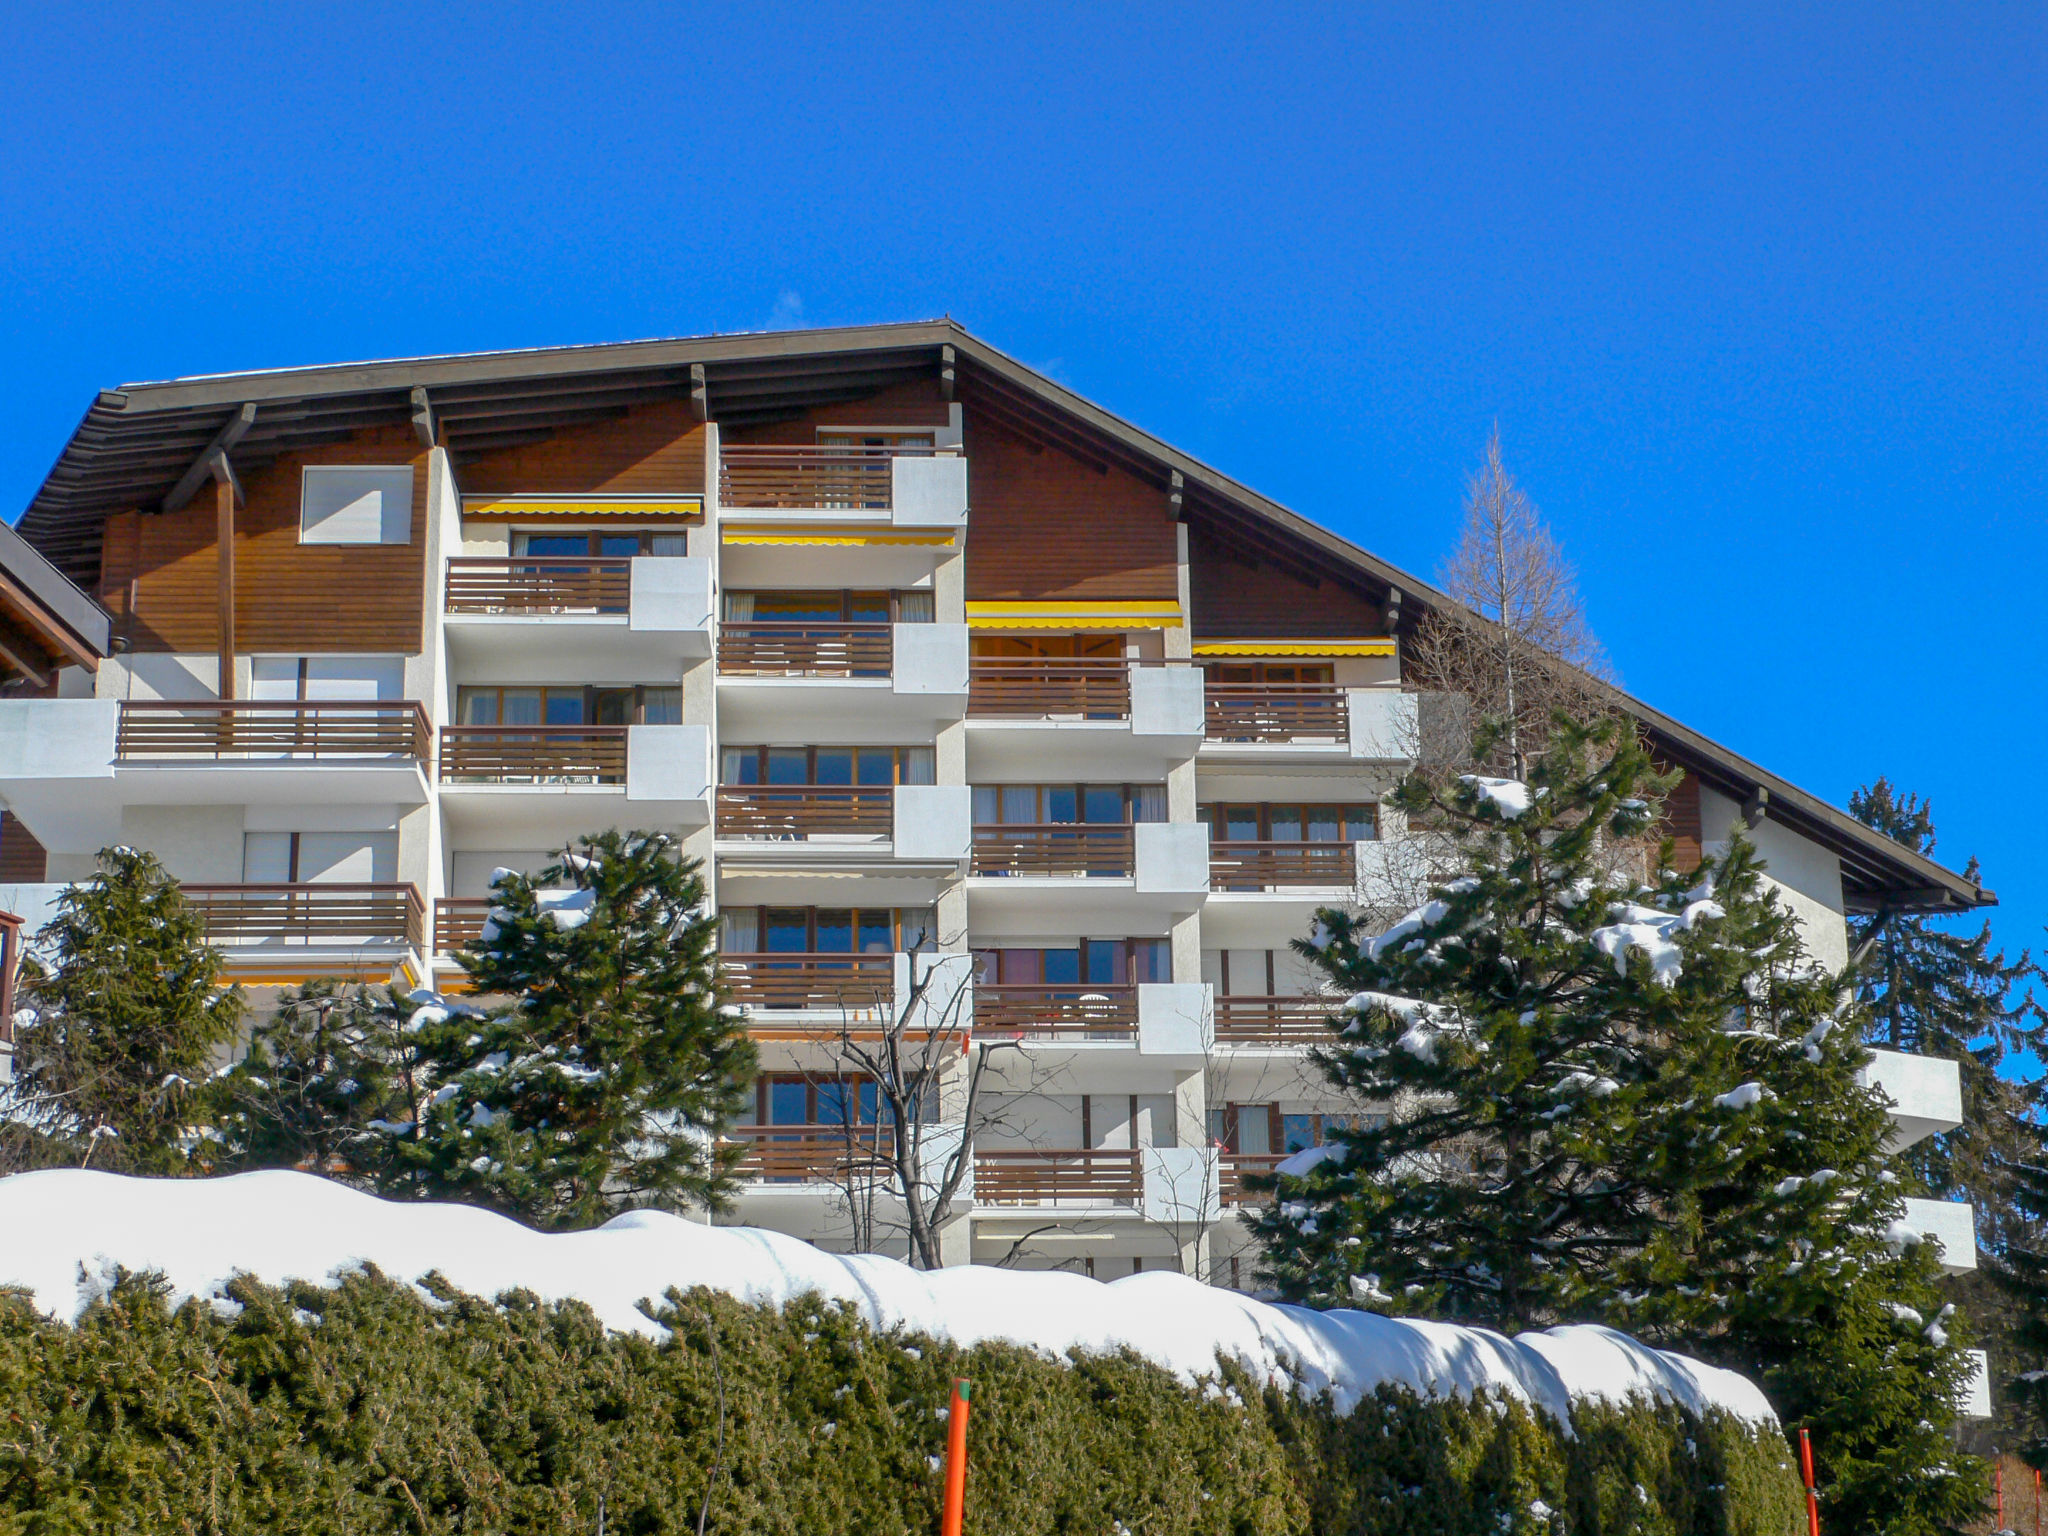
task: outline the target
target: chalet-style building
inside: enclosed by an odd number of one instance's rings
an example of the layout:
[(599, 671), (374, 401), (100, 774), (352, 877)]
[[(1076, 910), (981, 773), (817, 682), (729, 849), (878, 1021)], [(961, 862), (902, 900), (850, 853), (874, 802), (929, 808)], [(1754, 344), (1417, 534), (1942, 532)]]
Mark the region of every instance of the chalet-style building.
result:
[[(451, 954), (481, 923), (494, 869), (536, 868), (573, 836), (613, 826), (667, 829), (710, 872), (734, 990), (762, 1046), (751, 1182), (739, 1218), (844, 1246), (845, 1123), (874, 1117), (838, 1052), (844, 1031), (884, 1028), (920, 966), (957, 1005), (959, 1062), (992, 1050), (971, 1181), (944, 1235), (949, 1259), (1071, 1265), (1105, 1277), (1159, 1265), (1242, 1279), (1241, 1181), (1348, 1112), (1303, 1065), (1327, 1005), (1290, 947), (1318, 905), (1372, 899), (1393, 879), (1403, 828), (1379, 803), (1414, 756), (1418, 695), (1403, 686), (1402, 636), (1447, 597), (941, 321), (306, 368), (131, 385), (98, 396), (18, 527), (29, 547), (103, 606), (50, 600), (64, 633), (40, 652), (0, 582), (0, 642), (32, 686), (0, 700), (1, 903), (36, 921), (105, 844), (147, 846), (183, 881), (240, 979), (259, 985), (337, 973), (459, 987)], [(1712, 849), (1745, 823), (1821, 960), (1845, 961), (1847, 912), (1978, 907), (1989, 894), (1645, 705), (1626, 701), (1661, 756), (1686, 772), (1671, 829), (1688, 852)], [(1954, 1064), (1879, 1053), (1902, 1144), (1960, 1121)], [(1916, 1207), (1956, 1268), (1975, 1263), (1967, 1207)]]

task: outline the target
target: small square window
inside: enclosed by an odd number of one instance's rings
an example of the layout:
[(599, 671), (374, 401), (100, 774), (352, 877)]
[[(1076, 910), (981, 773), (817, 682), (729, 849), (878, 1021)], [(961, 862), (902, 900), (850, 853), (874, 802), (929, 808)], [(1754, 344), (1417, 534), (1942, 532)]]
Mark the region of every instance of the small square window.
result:
[(307, 466), (303, 472), (301, 542), (305, 544), (409, 544), (411, 537), (414, 470), (408, 465), (392, 466)]

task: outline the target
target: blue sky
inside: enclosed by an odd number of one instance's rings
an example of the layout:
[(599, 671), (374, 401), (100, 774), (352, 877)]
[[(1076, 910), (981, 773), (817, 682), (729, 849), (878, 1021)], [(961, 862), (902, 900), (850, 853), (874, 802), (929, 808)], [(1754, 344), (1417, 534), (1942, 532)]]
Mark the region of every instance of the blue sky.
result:
[(1533, 7), (355, 5), (15, 8), (0, 79), (0, 509), (17, 516), (98, 386), (177, 374), (450, 351), (952, 314), (992, 343), (1420, 575), (1433, 575), (1455, 536), (1463, 478), (1497, 421), (1512, 465), (1576, 561), (1594, 625), (1632, 691), (1837, 803), (1877, 773), (1934, 797), (1947, 860), (1982, 856), (2008, 944), (2033, 944), (2048, 916), (2040, 586), (2048, 548), (2048, 326), (2044, 326), (2048, 14), (2039, 7)]

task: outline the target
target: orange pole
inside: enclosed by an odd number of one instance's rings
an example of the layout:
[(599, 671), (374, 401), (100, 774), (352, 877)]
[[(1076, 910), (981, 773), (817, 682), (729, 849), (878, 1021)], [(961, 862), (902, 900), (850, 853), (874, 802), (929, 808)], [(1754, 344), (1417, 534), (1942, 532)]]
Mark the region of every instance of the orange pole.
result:
[(949, 1413), (949, 1426), (942, 1536), (961, 1536), (963, 1516), (966, 1469), (966, 1435), (971, 1389), (968, 1380), (958, 1379), (954, 1381)]
[(2003, 1463), (2002, 1458), (1995, 1464), (1995, 1525), (2001, 1529), (2005, 1526), (2003, 1498)]
[(1821, 1536), (1816, 1496), (1813, 1458), (1809, 1431), (1803, 1426), (1799, 1432), (1799, 1437), (1802, 1473), (1807, 1495), (1807, 1508), (1809, 1520), (1809, 1536)]
[(2035, 1501), (2034, 1517), (2035, 1531), (2035, 1536), (2041, 1536), (2042, 1527), (2041, 1512), (2041, 1473), (2037, 1468), (2033, 1474)]

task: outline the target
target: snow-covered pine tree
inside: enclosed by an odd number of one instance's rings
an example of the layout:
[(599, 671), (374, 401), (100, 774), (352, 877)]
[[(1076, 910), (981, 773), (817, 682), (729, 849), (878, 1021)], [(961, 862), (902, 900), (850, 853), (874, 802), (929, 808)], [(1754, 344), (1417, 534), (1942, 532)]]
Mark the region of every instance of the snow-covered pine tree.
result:
[(592, 1226), (623, 1210), (725, 1203), (739, 1151), (718, 1136), (743, 1110), (753, 1074), (754, 1052), (737, 1013), (727, 1008), (718, 978), (715, 933), (700, 873), (663, 833), (610, 831), (578, 843), (534, 879), (501, 872), (482, 942), (460, 957), (478, 992), (511, 999), (485, 1013), (427, 1004), (411, 1018), (434, 1090), (418, 1122), (396, 1141), (397, 1179), (422, 1196), (473, 1200), (548, 1229)]
[(128, 848), (102, 850), (94, 874), (65, 889), (56, 916), (41, 932), (24, 962), (11, 1082), (0, 1086), (0, 1172), (39, 1166), (87, 1166), (131, 1173), (163, 1175), (191, 1172), (189, 1129), (198, 1096), (244, 1011), (241, 992), (221, 985), (222, 957), (205, 942), (202, 920), (184, 900), (177, 883), (153, 855)]
[(254, 1028), (245, 1058), (216, 1080), (208, 1096), (210, 1137), (199, 1155), (216, 1173), (287, 1167), (320, 1173), (363, 1188), (381, 1188), (390, 1170), (391, 1146), (387, 1128), (413, 1123), (424, 1094), (416, 1036), (404, 1027), (416, 1010), (397, 990), (319, 978), (284, 993), (273, 1013)]
[(2026, 1084), (2008, 1084), (2004, 1112), (2010, 1122), (2002, 1139), (2015, 1146), (2033, 1145), (2033, 1152), (2001, 1163), (1998, 1176), (2004, 1215), (2000, 1246), (1979, 1256), (1992, 1286), (1995, 1311), (1989, 1343), (1996, 1385), (1995, 1402), (2007, 1446), (2017, 1450), (2030, 1466), (2048, 1472), (2048, 1149), (2042, 1146), (2048, 1121), (2048, 1079), (2038, 1078)]
[(1763, 1381), (1788, 1422), (1814, 1425), (1828, 1449), (1831, 1511), (1851, 1529), (1928, 1532), (1968, 1511), (1975, 1468), (1945, 1436), (1968, 1365), (1935, 1287), (1937, 1258), (1904, 1227), (1899, 1182), (1884, 1164), (1884, 1101), (1857, 1081), (1865, 1055), (1838, 980), (1814, 966), (1744, 839), (1695, 871), (1661, 870), (1654, 885), (1621, 884), (1601, 844), (1640, 835), (1665, 787), (1632, 734), (1613, 721), (1583, 725), (1561, 717), (1525, 782), (1467, 776), (1443, 791), (1412, 777), (1395, 802), (1457, 840), (1466, 871), (1385, 932), (1368, 937), (1347, 913), (1325, 912), (1305, 950), (1350, 997), (1319, 1065), (1360, 1106), (1358, 1125), (1286, 1165), (1256, 1223), (1269, 1278), (1287, 1298), (1319, 1304), (1367, 1304), (1515, 1329), (1598, 1320), (1747, 1369)]

